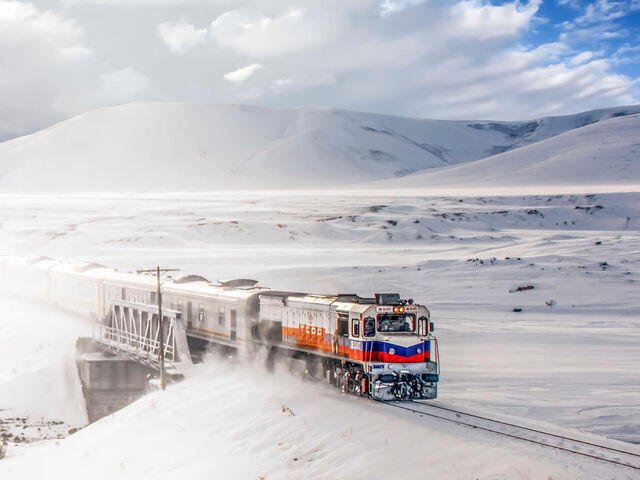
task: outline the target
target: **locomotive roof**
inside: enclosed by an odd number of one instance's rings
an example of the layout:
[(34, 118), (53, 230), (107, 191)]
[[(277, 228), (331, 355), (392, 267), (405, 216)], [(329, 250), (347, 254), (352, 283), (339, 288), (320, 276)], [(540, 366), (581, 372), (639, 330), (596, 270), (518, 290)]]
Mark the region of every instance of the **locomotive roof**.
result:
[(337, 310), (349, 311), (359, 313), (364, 313), (368, 309), (374, 305), (370, 304), (363, 304), (347, 302), (337, 302), (333, 304)]
[[(371, 302), (362, 304), (357, 302), (341, 301), (341, 295), (318, 295), (308, 294), (303, 296), (292, 296), (288, 297), (287, 301), (294, 304), (299, 303), (303, 303), (315, 305), (319, 307), (325, 306), (327, 308), (335, 307), (337, 310), (350, 311), (362, 313), (372, 306)], [(350, 295), (346, 298), (355, 297)]]

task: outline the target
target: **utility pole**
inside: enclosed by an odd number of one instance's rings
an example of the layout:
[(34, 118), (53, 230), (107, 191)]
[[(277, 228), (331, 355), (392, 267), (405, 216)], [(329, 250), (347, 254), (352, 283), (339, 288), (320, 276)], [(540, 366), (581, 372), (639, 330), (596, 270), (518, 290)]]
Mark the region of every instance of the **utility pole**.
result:
[(155, 269), (137, 270), (137, 273), (156, 273), (157, 285), (157, 299), (158, 311), (159, 333), (159, 348), (158, 352), (160, 367), (160, 374), (161, 388), (164, 392), (166, 384), (165, 370), (164, 351), (164, 324), (162, 312), (161, 286), (160, 279), (161, 271), (163, 273), (177, 271), (180, 269), (160, 268), (158, 265)]

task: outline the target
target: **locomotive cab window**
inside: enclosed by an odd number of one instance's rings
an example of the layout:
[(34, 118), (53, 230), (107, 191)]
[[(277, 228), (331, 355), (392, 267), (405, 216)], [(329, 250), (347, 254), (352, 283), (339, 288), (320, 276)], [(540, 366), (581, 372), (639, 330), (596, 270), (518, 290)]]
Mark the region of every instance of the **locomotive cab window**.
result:
[(421, 316), (418, 320), (418, 335), (425, 336), (428, 334), (428, 319), (427, 317)]
[(345, 337), (349, 336), (349, 321), (348, 314), (340, 313), (338, 313), (338, 319), (337, 323), (338, 335), (345, 336)]
[(360, 320), (358, 319), (352, 319), (352, 336), (357, 337), (361, 336), (360, 335)]
[(404, 332), (415, 332), (415, 314), (379, 314), (377, 322), (377, 328), (379, 332), (399, 333)]
[(367, 337), (371, 337), (375, 336), (376, 333), (375, 328), (375, 318), (371, 317), (366, 317), (364, 320), (364, 336)]

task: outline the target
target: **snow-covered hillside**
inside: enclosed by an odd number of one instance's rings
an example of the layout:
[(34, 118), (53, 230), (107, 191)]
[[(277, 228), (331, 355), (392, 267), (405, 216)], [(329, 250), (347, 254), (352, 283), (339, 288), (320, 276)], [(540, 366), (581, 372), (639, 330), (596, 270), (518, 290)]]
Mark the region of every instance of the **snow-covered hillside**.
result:
[(404, 178), (382, 182), (384, 186), (447, 188), (530, 186), (605, 186), (640, 186), (640, 114), (611, 119), (572, 130), (540, 142), (490, 157), (461, 165), (413, 174)]
[(0, 188), (4, 191), (13, 191), (180, 190), (184, 191), (244, 188), (274, 188), (327, 187), (393, 178), (422, 170), (448, 166), (480, 159), (554, 136), (569, 130), (606, 119), (640, 112), (640, 106), (612, 108), (563, 117), (554, 117), (524, 122), (475, 122), (423, 120), (335, 110), (307, 109), (280, 110), (234, 105), (200, 105), (157, 103), (135, 103), (93, 111), (55, 125), (35, 134), (0, 144)]

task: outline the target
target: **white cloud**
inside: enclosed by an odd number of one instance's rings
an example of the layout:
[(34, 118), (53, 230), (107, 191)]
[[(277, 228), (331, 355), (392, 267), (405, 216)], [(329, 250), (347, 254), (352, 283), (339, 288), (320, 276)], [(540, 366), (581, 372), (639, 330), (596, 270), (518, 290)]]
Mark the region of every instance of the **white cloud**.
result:
[(316, 47), (329, 43), (339, 27), (340, 17), (322, 8), (316, 7), (315, 11), (310, 12), (305, 8), (291, 8), (272, 14), (268, 14), (258, 9), (245, 8), (228, 11), (219, 16), (211, 23), (210, 30), (211, 36), (218, 45), (230, 48), (245, 55), (262, 57), (277, 56)]
[(584, 51), (577, 55), (572, 58), (568, 63), (569, 66), (574, 67), (585, 63), (590, 60), (593, 56), (593, 53), (589, 51)]
[(259, 70), (264, 67), (262, 65), (257, 63), (255, 63), (245, 66), (231, 72), (225, 74), (224, 79), (230, 82), (235, 83), (240, 83), (244, 82), (252, 76)]
[(516, 35), (529, 25), (540, 5), (540, 0), (531, 0), (525, 5), (515, 2), (506, 3), (502, 5), (494, 5), (478, 0), (466, 0), (457, 3), (451, 10), (454, 22), (459, 33), (478, 39)]
[(207, 39), (207, 29), (198, 29), (191, 24), (183, 23), (175, 23), (165, 22), (157, 25), (157, 30), (158, 34), (164, 43), (174, 53), (182, 54), (187, 52), (196, 46), (204, 43)]
[(593, 25), (586, 27), (577, 28), (572, 24), (566, 27), (566, 31), (562, 32), (559, 36), (560, 40), (567, 43), (571, 43), (575, 44), (584, 43), (588, 44), (594, 41), (594, 39), (600, 40), (625, 38), (629, 36), (628, 30), (606, 23), (597, 25)]
[(39, 9), (31, 3), (14, 0), (0, 0), (0, 42), (15, 42), (33, 36), (37, 36), (42, 39), (61, 44), (72, 44), (80, 40), (82, 36), (82, 29), (72, 20), (66, 19), (49, 11)]
[(56, 100), (68, 90), (74, 91), (82, 88), (80, 80), (88, 65), (95, 61), (92, 50), (86, 45), (83, 30), (76, 21), (37, 7), (31, 3), (14, 0), (4, 1), (0, 0), (0, 58), (2, 58), (2, 72), (0, 76), (0, 91), (3, 92), (0, 111), (0, 135), (10, 133), (18, 133), (37, 126), (45, 126), (60, 115), (60, 111), (52, 107)]
[(402, 11), (409, 7), (421, 4), (427, 0), (384, 0), (380, 6), (380, 12), (383, 16)]
[(581, 24), (586, 24), (609, 21), (623, 17), (629, 12), (631, 5), (625, 1), (619, 1), (611, 2), (608, 0), (597, 0), (596, 2), (588, 4), (584, 10), (584, 14), (576, 19), (576, 23)]

